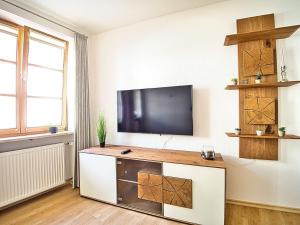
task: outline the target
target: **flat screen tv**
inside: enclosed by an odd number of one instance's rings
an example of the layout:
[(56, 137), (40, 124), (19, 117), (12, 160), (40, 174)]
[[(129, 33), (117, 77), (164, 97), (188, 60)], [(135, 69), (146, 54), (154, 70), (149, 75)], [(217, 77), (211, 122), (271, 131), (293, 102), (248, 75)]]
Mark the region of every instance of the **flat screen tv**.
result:
[(184, 86), (180, 86), (156, 88), (139, 89), (131, 90), (123, 90), (117, 91), (117, 110), (118, 132), (150, 133), (157, 134), (191, 135), (193, 135), (192, 101), (192, 85), (186, 85)]

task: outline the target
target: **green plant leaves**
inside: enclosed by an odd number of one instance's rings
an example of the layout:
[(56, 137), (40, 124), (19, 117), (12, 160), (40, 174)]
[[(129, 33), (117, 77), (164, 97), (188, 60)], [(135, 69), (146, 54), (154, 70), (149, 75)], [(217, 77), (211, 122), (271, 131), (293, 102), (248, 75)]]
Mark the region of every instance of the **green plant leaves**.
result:
[(100, 114), (97, 122), (96, 130), (98, 138), (100, 143), (105, 143), (106, 135), (106, 123), (105, 118), (103, 114)]

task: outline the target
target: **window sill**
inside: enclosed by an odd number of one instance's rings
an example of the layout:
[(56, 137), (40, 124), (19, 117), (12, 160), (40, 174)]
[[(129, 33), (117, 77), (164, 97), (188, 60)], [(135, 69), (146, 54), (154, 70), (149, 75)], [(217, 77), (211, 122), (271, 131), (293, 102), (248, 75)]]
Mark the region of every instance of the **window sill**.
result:
[(6, 143), (20, 141), (34, 140), (42, 138), (52, 137), (56, 137), (68, 135), (72, 135), (74, 133), (70, 131), (62, 131), (54, 134), (48, 133), (36, 134), (20, 136), (8, 137), (0, 138), (0, 144), (2, 143)]

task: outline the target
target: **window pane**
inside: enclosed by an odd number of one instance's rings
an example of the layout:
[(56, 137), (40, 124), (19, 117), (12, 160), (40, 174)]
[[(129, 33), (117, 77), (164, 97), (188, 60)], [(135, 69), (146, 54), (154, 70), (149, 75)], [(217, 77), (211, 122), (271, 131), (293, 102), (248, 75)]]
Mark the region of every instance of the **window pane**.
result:
[(34, 40), (30, 39), (29, 50), (29, 58), (28, 60), (30, 64), (34, 64), (43, 66), (56, 69), (63, 69), (64, 49), (50, 45)]
[(16, 64), (3, 62), (0, 61), (0, 94), (16, 94)]
[(61, 72), (45, 69), (32, 66), (29, 66), (28, 69), (27, 90), (27, 95), (30, 96), (36, 96), (55, 97), (62, 97), (63, 85), (63, 72)]
[(4, 59), (16, 62), (16, 55), (17, 37), (12, 35), (0, 32), (0, 59)]
[(28, 97), (27, 100), (27, 127), (37, 127), (42, 126), (57, 125), (61, 125), (62, 115), (62, 100), (53, 99), (37, 98), (32, 98)]
[(16, 128), (16, 97), (14, 97), (0, 96), (0, 129), (3, 129)]
[(57, 40), (59, 39), (53, 38), (51, 37), (32, 30), (30, 32), (30, 37), (32, 37), (36, 39), (42, 40), (49, 43), (62, 47), (65, 47), (65, 42), (63, 41)]
[(16, 35), (18, 34), (18, 29), (17, 29), (14, 27), (12, 27), (8, 25), (4, 24), (0, 24), (0, 29), (1, 31), (5, 31), (13, 34)]

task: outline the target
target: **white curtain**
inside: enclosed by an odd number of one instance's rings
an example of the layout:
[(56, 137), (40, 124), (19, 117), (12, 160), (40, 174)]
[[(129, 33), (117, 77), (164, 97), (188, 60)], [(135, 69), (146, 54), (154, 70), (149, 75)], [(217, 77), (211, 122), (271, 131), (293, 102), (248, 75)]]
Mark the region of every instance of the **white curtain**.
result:
[(88, 56), (87, 41), (87, 37), (81, 34), (77, 33), (75, 35), (76, 66), (76, 82), (75, 117), (75, 163), (74, 173), (73, 180), (73, 188), (79, 187), (79, 151), (86, 148), (90, 147), (90, 116), (89, 93), (88, 65)]

